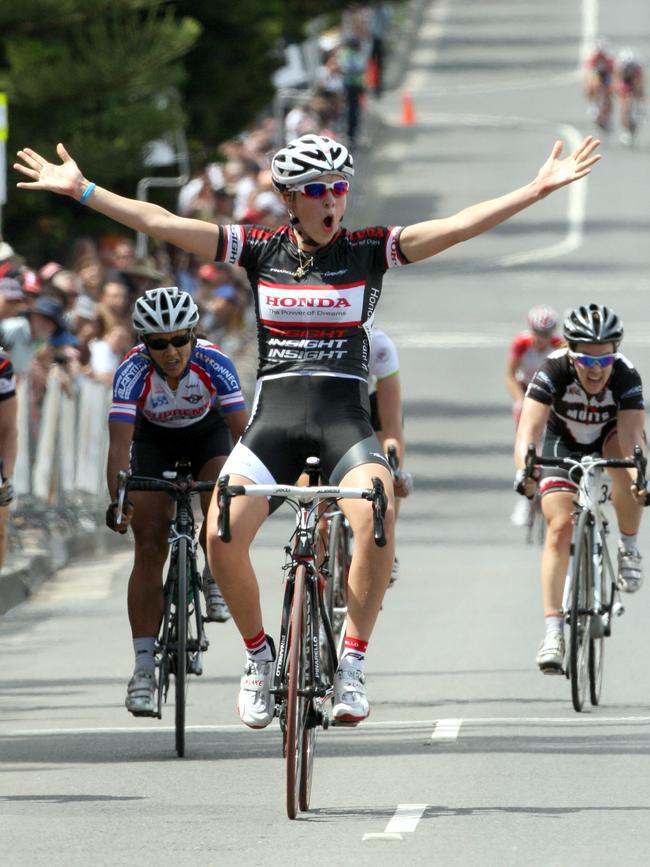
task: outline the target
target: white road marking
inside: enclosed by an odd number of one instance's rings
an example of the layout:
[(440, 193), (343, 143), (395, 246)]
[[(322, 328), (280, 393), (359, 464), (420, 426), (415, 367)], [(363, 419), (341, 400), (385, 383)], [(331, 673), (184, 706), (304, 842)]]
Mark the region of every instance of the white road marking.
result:
[(598, 32), (598, 23), (599, 7), (598, 0), (583, 0), (582, 5), (582, 22), (581, 47), (580, 52), (582, 61), (586, 58), (592, 49)]
[[(576, 715), (569, 717), (503, 717), (462, 718), (463, 729), (494, 725), (517, 725), (542, 724), (550, 727), (569, 724), (575, 727), (594, 728), (600, 725), (617, 725), (631, 723), (650, 725), (650, 716), (589, 717)], [(147, 725), (128, 726), (68, 728), (6, 729), (0, 728), (0, 737), (43, 737), (63, 735), (110, 734), (133, 733), (170, 733), (174, 731), (174, 725)], [(434, 721), (430, 718), (422, 720), (397, 720), (366, 722), (354, 733), (370, 730), (380, 730), (384, 728), (410, 729), (429, 728), (439, 722), (449, 722), (449, 720)], [(235, 733), (251, 737), (251, 731), (241, 724), (216, 724), (214, 725), (194, 725), (186, 726), (186, 731), (200, 733)], [(351, 730), (344, 728), (334, 729), (329, 730), (336, 736), (351, 735)], [(274, 726), (264, 731), (272, 734), (277, 733), (277, 728)]]
[(463, 723), (463, 719), (442, 719), (437, 722), (431, 737), (432, 740), (456, 740), (458, 737), (460, 729)]
[(398, 833), (398, 834), (414, 832), (428, 804), (400, 804), (386, 826), (383, 833), (386, 834)]
[(449, 12), (449, 0), (443, 0), (433, 5), (429, 11), (418, 32), (419, 41), (425, 38), (434, 41), (434, 45), (427, 48), (418, 45), (415, 50), (419, 56), (418, 63), (422, 65), (420, 69), (410, 69), (405, 78), (403, 90), (411, 95), (415, 92), (426, 89), (430, 72), (430, 68), (435, 62), (437, 55), (437, 48), (436, 44), (442, 34), (445, 22)]

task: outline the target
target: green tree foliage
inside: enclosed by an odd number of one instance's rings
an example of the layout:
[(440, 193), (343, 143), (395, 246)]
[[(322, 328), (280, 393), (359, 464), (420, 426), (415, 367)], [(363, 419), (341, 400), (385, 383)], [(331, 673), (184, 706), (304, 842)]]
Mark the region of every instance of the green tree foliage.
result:
[(192, 15), (202, 26), (202, 35), (185, 59), (188, 76), (183, 90), (184, 102), (189, 117), (188, 134), (197, 160), (204, 159), (215, 145), (245, 128), (259, 112), (269, 105), (273, 97), (272, 75), (284, 62), (282, 47), (287, 44), (304, 40), (306, 24), (315, 18), (329, 14), (335, 22), (350, 0), (239, 0), (232, 2), (209, 0), (177, 0), (175, 6), (181, 15)]
[[(143, 172), (142, 157), (145, 144), (185, 121), (177, 94), (186, 74), (181, 59), (200, 37), (201, 27), (192, 17), (179, 17), (171, 5), (160, 0), (4, 0), (0, 6), (1, 59), (0, 88), (8, 92), (10, 133), (7, 149), (10, 161), (16, 150), (26, 144), (52, 157), (56, 141), (63, 141), (90, 177), (97, 177), (108, 186), (131, 193)], [(14, 192), (14, 176), (9, 177), (10, 200), (4, 217), (5, 231), (9, 225), (12, 237), (23, 235), (36, 215), (46, 213), (53, 205), (46, 197)], [(63, 229), (72, 211), (62, 208), (59, 200), (52, 210)]]
[[(306, 22), (329, 13), (335, 22), (348, 0), (96, 0), (0, 0), (0, 89), (8, 93), (10, 134), (7, 149), (9, 165), (17, 149), (27, 144), (52, 159), (56, 142), (63, 141), (88, 177), (131, 196), (140, 177), (148, 172), (142, 163), (145, 144), (185, 125), (196, 165), (215, 154), (217, 144), (248, 126), (273, 97), (272, 73), (283, 64), (282, 45), (303, 40)], [(76, 205), (43, 195), (33, 195), (15, 191), (16, 174), (9, 168), (9, 202), (4, 212), (5, 235), (21, 247), (38, 219), (44, 218), (60, 240), (106, 224)]]

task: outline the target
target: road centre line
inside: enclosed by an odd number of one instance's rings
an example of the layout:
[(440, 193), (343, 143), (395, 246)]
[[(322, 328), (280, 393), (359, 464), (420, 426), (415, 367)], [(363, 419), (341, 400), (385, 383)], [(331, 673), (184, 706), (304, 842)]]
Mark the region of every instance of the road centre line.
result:
[[(617, 725), (631, 723), (650, 725), (650, 716), (625, 716), (593, 717), (576, 715), (571, 717), (488, 717), (462, 718), (463, 731), (480, 726), (519, 725), (543, 725), (550, 727), (567, 724), (577, 728), (594, 728), (600, 725)], [(153, 725), (135, 726), (30, 729), (0, 729), (0, 737), (44, 737), (62, 735), (82, 735), (134, 733), (174, 733), (174, 726)], [(396, 728), (405, 730), (423, 728), (430, 729), (432, 725), (450, 720), (398, 720), (366, 722), (357, 731), (378, 730)], [(199, 733), (232, 733), (252, 737), (251, 732), (241, 724), (222, 724), (218, 725), (187, 725), (185, 731)], [(335, 729), (331, 731), (350, 733), (346, 728)], [(278, 730), (273, 726), (265, 731), (273, 734)]]
[(431, 738), (433, 740), (455, 741), (458, 737), (463, 721), (462, 719), (442, 719), (437, 722), (432, 733)]

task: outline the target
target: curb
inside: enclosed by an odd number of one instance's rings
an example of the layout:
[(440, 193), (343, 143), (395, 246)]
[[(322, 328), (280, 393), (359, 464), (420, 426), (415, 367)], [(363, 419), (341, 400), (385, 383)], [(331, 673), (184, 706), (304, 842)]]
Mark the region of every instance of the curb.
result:
[(115, 546), (116, 536), (103, 526), (103, 515), (89, 513), (87, 509), (82, 512), (73, 510), (69, 513), (74, 517), (74, 529), (68, 532), (61, 532), (60, 525), (56, 527), (51, 525), (40, 533), (40, 539), (30, 547), (10, 553), (0, 575), (0, 615), (24, 601), (34, 594), (41, 586), (74, 558), (95, 553), (100, 554)]

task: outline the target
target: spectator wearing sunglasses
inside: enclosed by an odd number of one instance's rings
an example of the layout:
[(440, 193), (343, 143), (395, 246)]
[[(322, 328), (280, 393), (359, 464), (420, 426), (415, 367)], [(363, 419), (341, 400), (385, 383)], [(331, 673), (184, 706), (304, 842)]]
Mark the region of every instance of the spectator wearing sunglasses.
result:
[[(627, 358), (617, 351), (623, 336), (623, 325), (612, 309), (604, 305), (591, 304), (571, 310), (564, 322), (563, 331), (568, 347), (553, 352), (535, 374), (527, 390), (519, 423), (515, 448), (516, 477), (515, 488), (521, 495), (531, 496), (539, 486), (543, 513), (547, 523), (541, 575), (545, 620), (545, 635), (535, 659), (543, 673), (562, 673), (565, 646), (563, 633), (564, 621), (562, 611), (563, 589), (569, 561), (573, 505), (577, 486), (563, 468), (542, 468), (539, 480), (524, 480), (523, 472), (528, 444), (539, 442), (544, 433), (542, 455), (580, 459), (582, 455), (598, 453), (607, 458), (631, 458), (636, 445), (644, 446), (644, 402), (640, 375)], [(637, 470), (609, 469), (612, 487), (612, 497), (620, 534), (618, 552), (618, 585), (621, 590), (632, 593), (638, 590), (642, 582), (642, 559), (636, 544), (645, 497), (634, 485)]]
[[(52, 163), (31, 149), (20, 150), (15, 168), (25, 177), (19, 188), (51, 191), (68, 196), (118, 222), (201, 257), (244, 267), (255, 299), (259, 355), (256, 413), (224, 467), (234, 481), (295, 483), (309, 455), (319, 454), (323, 472), (333, 484), (371, 488), (373, 476), (381, 479), (387, 494), (386, 547), (376, 547), (373, 538), (371, 512), (364, 501), (348, 500), (342, 506), (354, 531), (355, 547), (349, 577), (347, 637), (335, 677), (332, 716), (339, 723), (355, 725), (369, 716), (364, 670), (367, 647), (390, 577), (394, 554), (394, 502), (392, 477), (371, 425), (367, 384), (370, 334), (386, 271), (426, 259), (499, 225), (555, 191), (588, 175), (598, 159), (598, 141), (586, 138), (563, 160), (561, 142), (556, 142), (546, 162), (530, 182), (506, 194), (469, 207), (452, 216), (406, 225), (375, 226), (351, 232), (342, 226), (350, 181), (354, 175), (352, 155), (345, 146), (326, 136), (307, 135), (290, 142), (272, 157), (272, 181), (289, 212), (289, 224), (274, 232), (259, 226), (212, 223), (179, 217), (157, 205), (119, 196), (85, 178), (62, 144), (56, 146), (60, 163)], [(209, 559), (244, 643), (246, 659), (238, 700), (239, 717), (251, 728), (265, 728), (275, 716), (272, 693), (274, 641), (264, 631), (257, 580), (249, 556), (249, 544), (270, 512), (266, 500), (241, 498), (231, 512), (232, 542), (227, 545), (218, 538), (216, 499), (207, 522)], [(114, 460), (113, 472), (122, 466)]]
[[(168, 551), (169, 500), (164, 493), (131, 492), (131, 502), (121, 522), (117, 523), (116, 487), (118, 471), (129, 467), (134, 474), (161, 477), (164, 471), (173, 469), (180, 458), (189, 458), (194, 479), (216, 480), (233, 444), (242, 434), (248, 418), (236, 370), (228, 357), (216, 345), (193, 336), (199, 321), (199, 310), (189, 294), (173, 287), (149, 290), (134, 303), (133, 327), (143, 341), (128, 354), (113, 378), (113, 402), (109, 417), (109, 451), (107, 479), (112, 501), (107, 510), (107, 526), (121, 533), (131, 523), (135, 541), (135, 558), (128, 589), (128, 606), (135, 656), (134, 672), (127, 689), (126, 708), (136, 715), (153, 715), (155, 702), (154, 644), (163, 610), (162, 572)], [(225, 621), (230, 615), (207, 566), (204, 572), (207, 619)], [(202, 495), (202, 510), (207, 514), (209, 494)], [(205, 547), (205, 530), (201, 530), (200, 541)]]

